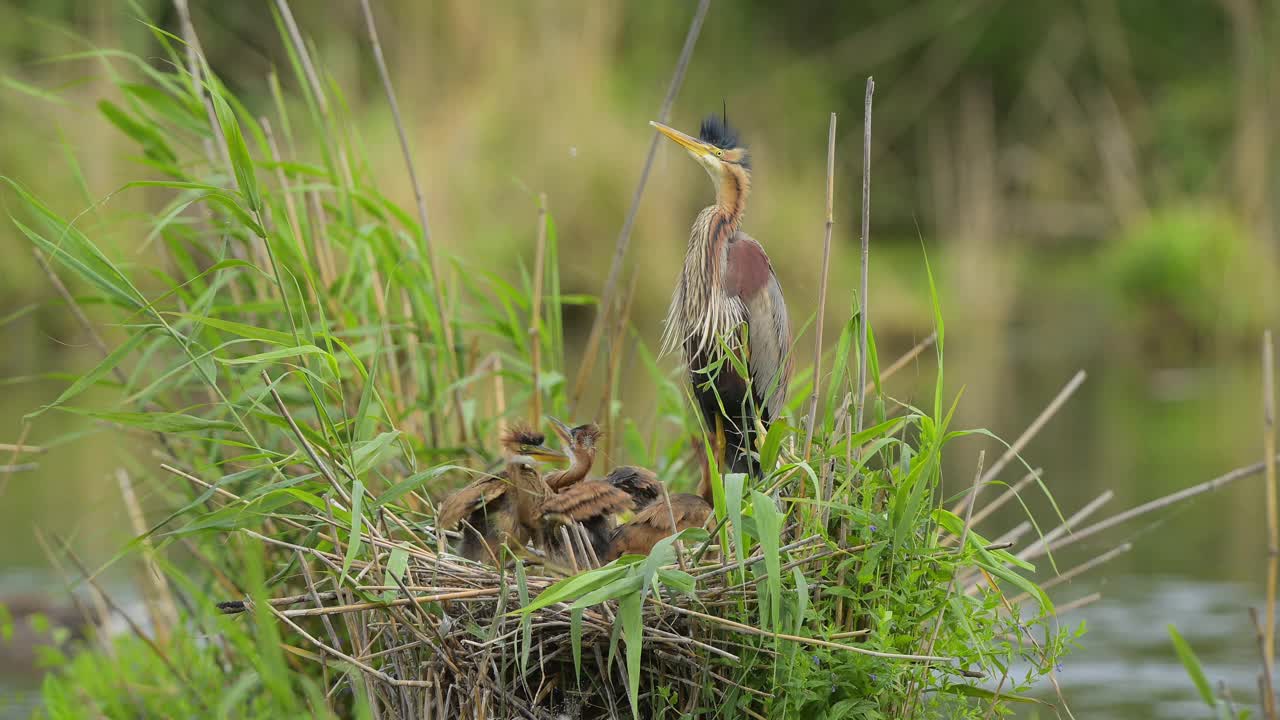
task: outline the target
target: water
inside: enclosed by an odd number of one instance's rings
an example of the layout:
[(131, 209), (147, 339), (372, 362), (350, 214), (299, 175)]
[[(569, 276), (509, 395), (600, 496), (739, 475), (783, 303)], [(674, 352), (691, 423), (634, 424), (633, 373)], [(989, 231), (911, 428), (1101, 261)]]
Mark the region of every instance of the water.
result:
[[(1089, 631), (1057, 677), (1076, 717), (1136, 720), (1203, 715), (1193, 687), (1172, 650), (1166, 625), (1175, 623), (1200, 656), (1211, 682), (1224, 681), (1240, 703), (1256, 699), (1257, 652), (1246, 609), (1261, 606), (1265, 550), (1261, 479), (1254, 476), (1192, 502), (1084, 541), (1056, 556), (1063, 570), (1129, 540), (1134, 549), (1082, 578), (1055, 588), (1050, 594), (1059, 605), (1101, 591), (1101, 601), (1065, 615), (1064, 623), (1086, 622)], [(1012, 441), (1081, 366), (1089, 372), (1089, 380), (1025, 450), (1027, 461), (1045, 469), (1045, 481), (1066, 516), (1110, 488), (1117, 496), (1094, 517), (1099, 518), (1256, 461), (1261, 454), (1257, 371), (1242, 363), (1224, 362), (1214, 368), (1149, 370), (1136, 363), (1115, 363), (1095, 352), (1009, 352), (994, 366), (991, 357), (956, 334), (948, 349), (948, 396), (965, 387), (956, 427), (983, 426)], [(112, 471), (124, 456), (104, 434), (42, 456), (40, 472), (13, 476), (0, 509), (0, 591), (60, 587), (31, 531), (34, 525), (69, 539), (89, 563), (102, 562), (129, 536)], [(946, 473), (952, 489), (968, 486), (980, 448), (991, 462), (1003, 449), (990, 441), (966, 438), (951, 446)], [(17, 439), (16, 417), (58, 391), (57, 382), (9, 393), (0, 400), (0, 441)], [(932, 371), (925, 361), (898, 380), (899, 386), (919, 387), (909, 399), (924, 404)], [(978, 528), (992, 538), (1024, 518), (1024, 510), (1012, 505)], [(0, 675), (0, 698), (13, 699), (15, 689), (33, 687), (38, 675)], [(1054, 524), (1051, 504), (1037, 491), (1025, 494), (1029, 508), (1047, 529)], [(30, 440), (38, 443), (67, 429), (66, 420), (51, 416)], [(26, 716), (27, 708), (0, 700), (0, 717)], [(1001, 478), (1011, 483), (1023, 473), (1015, 464)], [(1041, 578), (1049, 576), (1048, 563), (1040, 560)], [(1047, 686), (1039, 695), (1053, 700)]]

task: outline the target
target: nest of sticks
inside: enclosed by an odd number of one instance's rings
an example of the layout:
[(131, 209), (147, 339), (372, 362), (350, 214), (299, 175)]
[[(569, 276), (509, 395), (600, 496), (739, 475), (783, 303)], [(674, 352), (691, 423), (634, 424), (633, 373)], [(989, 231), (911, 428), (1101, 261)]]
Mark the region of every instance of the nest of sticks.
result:
[[(307, 591), (255, 604), (252, 598), (219, 603), (222, 613), (267, 612), (312, 646), (314, 662), (348, 665), (363, 675), (365, 688), (387, 718), (526, 718), (530, 720), (631, 716), (627, 650), (618, 602), (608, 600), (577, 610), (570, 599), (538, 607), (541, 594), (564, 579), (533, 563), (512, 560), (500, 569), (472, 562), (449, 552), (373, 537), (374, 560), (353, 562), (348, 571), (355, 584), (331, 590), (341, 576), (343, 556), (243, 531), (286, 554), (296, 554)], [(871, 652), (845, 643), (771, 633), (717, 615), (717, 607), (759, 603), (757, 581), (734, 582), (737, 562), (721, 563), (717, 547), (706, 542), (671, 543), (680, 558), (653, 570), (686, 572), (697, 583), (692, 593), (671, 592), (654, 584), (641, 603), (643, 659), (638, 665), (640, 691), (635, 698), (640, 717), (649, 717), (660, 704), (685, 713), (723, 704), (728, 694), (770, 697), (768, 692), (744, 686), (716, 670), (713, 658), (739, 665), (743, 648), (757, 658), (762, 648), (742, 642), (747, 634), (864, 652)], [(836, 551), (815, 535), (780, 548), (784, 571), (831, 557)], [(605, 568), (594, 573), (601, 582), (643, 573), (642, 563)], [(748, 568), (764, 560), (759, 555), (744, 559)], [(391, 566), (404, 561), (403, 575)], [(675, 688), (658, 697), (658, 687)]]

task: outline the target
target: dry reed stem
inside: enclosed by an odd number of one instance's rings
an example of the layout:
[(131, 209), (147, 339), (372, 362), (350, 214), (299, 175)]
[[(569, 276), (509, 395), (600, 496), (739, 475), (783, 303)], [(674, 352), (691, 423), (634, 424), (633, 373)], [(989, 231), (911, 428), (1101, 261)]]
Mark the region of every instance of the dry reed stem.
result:
[(529, 333), (531, 352), (531, 387), (532, 399), (531, 422), (536, 426), (541, 423), (542, 411), (542, 397), (540, 384), (541, 372), (541, 325), (546, 239), (547, 195), (541, 192), (538, 201), (535, 255), (533, 275), (533, 293), (530, 304), (531, 319)]
[[(447, 315), (442, 288), (439, 262), (431, 236), (425, 198), (418, 178), (396, 96), (386, 64), (375, 21), (368, 0), (361, 0), (361, 5), (380, 78), (388, 101), (416, 204), (422, 240), (427, 253), (427, 269), (444, 343), (444, 349), (449, 354), (445, 365), (453, 381), (457, 380), (461, 373), (457, 363), (452, 326)], [(467, 432), (460, 390), (456, 383), (451, 382), (453, 408), (457, 416), (461, 443), (467, 442)]]
[(1263, 716), (1268, 720), (1276, 720), (1277, 716), (1276, 696), (1273, 687), (1272, 677), (1266, 667), (1266, 642), (1265, 633), (1257, 608), (1250, 607), (1249, 612), (1252, 625), (1254, 629), (1260, 659), (1264, 666), (1264, 670), (1259, 677), (1259, 687)]
[[(975, 527), (1023, 490), (1026, 486), (1041, 477), (1042, 468), (1036, 468), (1027, 474), (1017, 482), (1007, 488), (993, 501), (974, 513), (972, 522)], [(959, 539), (954, 536), (947, 536), (940, 542), (944, 546), (950, 546)]]
[(1086, 519), (1114, 497), (1114, 492), (1108, 489), (1084, 506), (1064, 522), (1040, 538), (1016, 555), (1019, 559), (1028, 560), (1045, 554), (1054, 541), (1065, 533), (1070, 532), (1070, 528)]
[(670, 604), (650, 595), (648, 602), (666, 608), (747, 634), (839, 650), (888, 659), (918, 662), (933, 662), (954, 663), (952, 658), (924, 655), (890, 653), (871, 650), (855, 646), (836, 643), (816, 638), (810, 638), (780, 633), (769, 632), (741, 623)]
[(1102, 598), (1102, 592), (1095, 592), (1073, 601), (1057, 606), (1054, 614), (1059, 617), (1069, 612), (1074, 611), (1098, 601)]
[[(213, 140), (218, 149), (218, 153), (229, 174), (229, 182), (234, 190), (238, 185), (234, 174), (228, 146), (211, 99), (204, 86), (202, 58), (204, 53), (192, 21), (187, 0), (174, 0), (174, 6), (177, 12), (183, 40), (187, 54), (188, 72), (192, 79), (192, 89), (200, 98), (206, 112), (207, 120), (211, 129), (215, 130)], [(216, 163), (209, 146), (205, 146), (207, 158), (211, 165)]]
[[(662, 134), (654, 131), (644, 165), (622, 228), (617, 239), (610, 269), (597, 306), (597, 310), (587, 342), (581, 354), (582, 359), (569, 400), (570, 410), (576, 408), (587, 379), (593, 371), (607, 315), (612, 304), (622, 265), (625, 258), (638, 209), (655, 157)], [(672, 77), (657, 118), (659, 122), (667, 123), (671, 109), (682, 83), (702, 26), (710, 6), (710, 0), (700, 0), (688, 31)]]
[(1268, 534), (1268, 553), (1266, 599), (1266, 621), (1264, 637), (1264, 669), (1270, 682), (1274, 677), (1276, 614), (1277, 575), (1280, 570), (1280, 525), (1277, 520), (1276, 453), (1275, 365), (1274, 350), (1271, 332), (1267, 329), (1263, 336), (1262, 358), (1263, 390), (1263, 422), (1265, 477), (1266, 519)]
[(306, 438), (293, 418), (275, 387), (275, 383), (265, 369), (262, 372), (262, 377), (281, 415), (285, 419), (299, 444), (321, 474), (327, 479), (336, 492), (349, 507), (351, 503), (351, 498), (327, 464), (323, 462), (318, 453)]
[(314, 646), (335, 657), (353, 665), (363, 672), (389, 685), (413, 687), (431, 687), (431, 682), (420, 680), (408, 680), (393, 678), (378, 670), (362, 662), (356, 658), (326, 644), (308, 633), (283, 613), (268, 605), (266, 609), (274, 615)]
[[(960, 539), (957, 549), (957, 554), (963, 551), (971, 526), (974, 502), (971, 502), (967, 508)], [(975, 500), (982, 486), (981, 480), (985, 461), (985, 450), (980, 452), (971, 493), (974, 500)]]
[[(55, 536), (59, 545), (77, 570), (94, 590), (96, 596), (125, 621), (134, 635), (144, 642), (153, 653), (179, 682), (179, 688), (192, 688), (191, 682), (157, 643), (121, 608), (114, 601), (99, 585), (94, 574), (90, 573), (69, 545)], [(192, 692), (191, 697), (200, 707), (205, 707), (204, 699), (197, 693)]]
[(30, 452), (43, 453), (45, 448), (38, 448), (24, 444), (31, 430), (31, 425), (30, 421), (22, 420), (22, 428), (16, 444), (0, 444), (0, 451), (6, 451), (10, 453), (8, 464), (0, 465), (0, 499), (4, 496), (12, 473), (22, 472), (37, 469), (38, 463), (28, 463), (18, 464), (17, 461), (23, 452)]
[[(1014, 459), (1060, 409), (1085, 380), (1087, 376), (1084, 370), (1080, 370), (1073, 377), (998, 460), (992, 466), (983, 479), (984, 484), (989, 482), (999, 475), (1008, 463)], [(950, 510), (955, 514), (962, 512), (968, 501), (968, 495)]]
[[(0, 465), (0, 474), (9, 474), (33, 471), (39, 468), (39, 463), (24, 463), (20, 464), (14, 464)], [(0, 495), (3, 495), (3, 490), (4, 486), (0, 484)]]
[(22, 454), (42, 454), (47, 452), (47, 448), (41, 446), (18, 444), (0, 443), (0, 452), (13, 452), (15, 457)]
[[(837, 122), (837, 113), (830, 113), (827, 153), (826, 196), (823, 250), (818, 298), (815, 332), (812, 388), (806, 433), (804, 456), (806, 463), (810, 460), (813, 436), (818, 404), (818, 392), (821, 379), (821, 365), (823, 342), (823, 331), (830, 260), (831, 241), (833, 228), (835, 146)], [(824, 484), (822, 501), (829, 501), (831, 492), (824, 486), (832, 483), (831, 475), (828, 475)]]
[[(860, 339), (858, 387), (865, 387), (867, 382), (867, 366), (869, 311), (869, 239), (870, 217), (870, 180), (872, 121), (872, 107), (875, 83), (873, 77), (867, 77), (864, 106), (863, 163), (861, 209), (861, 271), (859, 297), (859, 315)], [(865, 401), (857, 403), (855, 432), (859, 433), (863, 430)]]
[(167, 645), (172, 631), (179, 624), (179, 615), (167, 582), (155, 559), (155, 548), (148, 533), (150, 529), (147, 525), (131, 479), (123, 468), (118, 468), (115, 473), (125, 507), (135, 535), (141, 538), (141, 554), (143, 565), (143, 574), (152, 591), (143, 593), (143, 598), (151, 616), (157, 639), (161, 645)]
[[(1132, 519), (1199, 495), (1218, 490), (1235, 481), (1261, 473), (1266, 463), (1259, 462), (1254, 464), (1235, 469), (1210, 480), (1174, 493), (1158, 498), (1096, 523), (1070, 535), (1050, 548), (1054, 552)], [(1272, 461), (1276, 459), (1273, 454)]]
[[(888, 379), (904, 368), (913, 361), (925, 350), (932, 346), (936, 342), (937, 334), (936, 330), (915, 345), (886, 368), (881, 371), (880, 378), (882, 382)], [(867, 382), (862, 388), (861, 396), (864, 398), (875, 389), (875, 382)], [(850, 457), (845, 459), (849, 461)]]
[[(1047, 590), (1062, 583), (1067, 582), (1082, 574), (1091, 570), (1132, 549), (1132, 545), (1127, 542), (1093, 558), (1039, 584), (1041, 590)], [(1031, 597), (1030, 593), (1024, 592), (1009, 600), (1012, 605), (1017, 605)]]

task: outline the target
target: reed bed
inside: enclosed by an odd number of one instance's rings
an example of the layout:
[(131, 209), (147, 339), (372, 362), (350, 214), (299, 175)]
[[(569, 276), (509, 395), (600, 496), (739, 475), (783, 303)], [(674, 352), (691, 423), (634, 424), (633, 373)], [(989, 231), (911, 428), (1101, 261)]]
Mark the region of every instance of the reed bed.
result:
[[(378, 17), (362, 2), (369, 40), (403, 151), (416, 206), (408, 211), (388, 199), (369, 163), (341, 93), (310, 48), (287, 0), (270, 9), (288, 54), (288, 72), (268, 78), (270, 103), (250, 109), (225, 88), (200, 54), (198, 33), (179, 2), (180, 36), (150, 25), (161, 62), (93, 48), (67, 62), (92, 61), (119, 84), (100, 109), (140, 147), (149, 178), (119, 189), (82, 214), (67, 218), (8, 178), (21, 209), (14, 220), (104, 358), (27, 421), (55, 411), (81, 416), (86, 430), (139, 438), (151, 451), (120, 484), (140, 533), (117, 559), (137, 555), (147, 570), (150, 626), (79, 655), (46, 684), (46, 711), (51, 717), (196, 715), (521, 718), (656, 717), (992, 717), (1021, 702), (1066, 706), (1060, 691), (1047, 700), (1027, 696), (1041, 684), (1056, 686), (1053, 669), (1079, 633), (1058, 618), (1094, 595), (1055, 608), (1044, 589), (1099, 566), (1128, 548), (1122, 544), (1037, 586), (1030, 561), (1105, 527), (1262, 470), (1248, 467), (1166, 500), (1080, 528), (1109, 498), (996, 539), (981, 526), (997, 508), (1045, 484), (1018, 455), (1085, 379), (1075, 376), (1034, 423), (956, 497), (943, 494), (941, 455), (955, 440), (987, 432), (954, 429), (942, 373), (946, 334), (936, 291), (934, 333), (883, 368), (866, 308), (870, 171), (863, 175), (863, 279), (835, 348), (817, 345), (812, 364), (795, 377), (786, 416), (771, 425), (760, 448), (763, 479), (728, 474), (716, 485), (714, 522), (662, 542), (647, 558), (624, 558), (603, 567), (549, 568), (534, 550), (505, 556), (495, 568), (452, 555), (451, 536), (433, 526), (435, 504), (449, 491), (498, 467), (497, 431), (516, 419), (540, 424), (543, 412), (606, 427), (611, 461), (651, 466), (673, 488), (692, 485), (706, 445), (681, 372), (656, 359), (628, 322), (629, 302), (617, 283), (635, 210), (625, 220), (602, 302), (562, 291), (553, 197), (530, 193), (527, 235), (513, 237), (512, 263), (448, 255), (435, 247), (422, 187), (444, 178), (417, 165), (378, 42)], [(94, 236), (131, 227), (107, 213), (116, 192), (142, 193), (155, 207), (142, 228), (151, 254), (124, 261)], [(892, 399), (885, 385), (927, 351), (937, 358), (934, 391), (925, 408)], [(562, 318), (570, 304), (590, 305), (598, 315), (586, 353), (571, 358)], [(707, 10), (697, 10), (659, 118), (669, 113)], [(60, 538), (50, 538), (51, 554), (108, 606), (93, 577)], [(622, 379), (644, 386), (654, 407), (631, 413), (617, 395)], [(115, 393), (108, 407), (82, 402), (90, 387)], [(5, 473), (23, 467), (25, 437), (12, 446)], [(788, 293), (798, 319), (809, 317), (804, 288)], [(864, 158), (870, 159), (871, 82), (864, 120)], [(1000, 478), (1019, 464), (1029, 475), (1011, 486)], [(143, 501), (164, 513), (144, 522)], [(647, 162), (633, 204), (638, 203), (651, 167)], [(836, 158), (833, 114), (827, 158)]]

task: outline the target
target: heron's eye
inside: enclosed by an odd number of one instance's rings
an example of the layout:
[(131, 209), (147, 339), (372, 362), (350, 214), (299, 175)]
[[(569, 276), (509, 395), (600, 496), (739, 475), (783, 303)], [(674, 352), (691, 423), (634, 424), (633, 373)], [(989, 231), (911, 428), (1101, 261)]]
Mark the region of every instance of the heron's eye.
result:
[(723, 158), (725, 154), (723, 149), (717, 148), (715, 151), (716, 156), (719, 157)]

